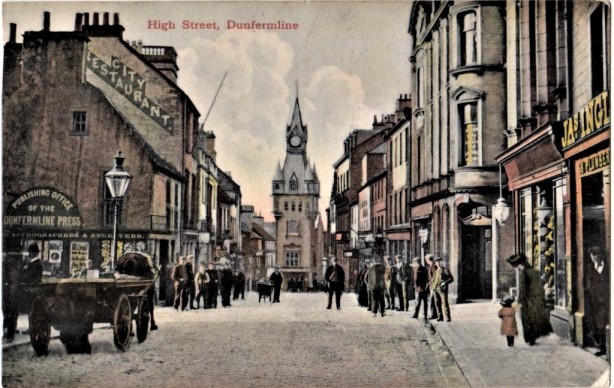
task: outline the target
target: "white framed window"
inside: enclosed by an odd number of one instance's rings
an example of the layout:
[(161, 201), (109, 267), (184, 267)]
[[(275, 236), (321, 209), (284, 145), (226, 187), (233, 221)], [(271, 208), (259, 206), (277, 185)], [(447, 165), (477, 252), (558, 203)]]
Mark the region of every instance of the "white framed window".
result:
[(284, 263), (286, 267), (299, 267), (300, 250), (285, 250), (284, 255)]

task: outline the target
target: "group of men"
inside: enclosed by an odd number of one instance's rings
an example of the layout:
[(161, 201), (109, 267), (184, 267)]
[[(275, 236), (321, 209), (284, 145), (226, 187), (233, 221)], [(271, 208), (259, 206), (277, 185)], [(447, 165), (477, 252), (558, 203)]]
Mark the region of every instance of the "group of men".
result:
[[(428, 254), (424, 257), (427, 266), (422, 265), (420, 257), (413, 258), (411, 265), (404, 264), (401, 255), (394, 256), (395, 263), (393, 265), (389, 257), (385, 257), (381, 263), (378, 259), (367, 260), (364, 267), (358, 275), (357, 284), (358, 301), (359, 305), (365, 307), (376, 317), (379, 309), (381, 317), (385, 316), (385, 309), (395, 310), (396, 299), (398, 298), (399, 304), (398, 311), (409, 311), (409, 305), (410, 293), (413, 288), (415, 299), (415, 305), (413, 317), (418, 320), (421, 306), (423, 307), (425, 323), (430, 319), (451, 321), (448, 299), (448, 286), (454, 279), (449, 270), (444, 266), (441, 258)], [(428, 306), (430, 302), (432, 315), (428, 318)]]
[(180, 256), (176, 265), (172, 268), (171, 277), (174, 283), (174, 300), (173, 307), (177, 310), (196, 310), (200, 308), (200, 302), (202, 298), (203, 309), (217, 308), (218, 298), (218, 293), (221, 294), (222, 307), (231, 307), (231, 293), (233, 300), (244, 299), (245, 287), (245, 277), (244, 273), (240, 271), (234, 274), (228, 263), (221, 264), (221, 270), (217, 271), (215, 263), (209, 261), (209, 268), (205, 270), (205, 263), (200, 263), (198, 272), (194, 273), (193, 256)]

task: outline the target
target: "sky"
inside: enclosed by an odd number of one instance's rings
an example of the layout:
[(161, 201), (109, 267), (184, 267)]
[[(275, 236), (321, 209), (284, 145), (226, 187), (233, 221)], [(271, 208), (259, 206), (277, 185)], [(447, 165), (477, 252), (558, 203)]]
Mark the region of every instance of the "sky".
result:
[[(92, 2), (3, 2), (3, 39), (7, 43), (9, 23), (16, 23), (18, 43), (24, 32), (42, 30), (43, 11), (50, 11), (51, 31), (70, 31), (74, 29), (75, 14), (80, 12), (119, 13), (125, 40), (142, 41), (144, 45), (174, 46), (178, 54), (178, 85), (192, 100), (201, 114), (201, 124), (216, 135), (217, 166), (231, 175), (241, 188), (243, 204), (249, 204), (268, 221), (273, 221), (271, 183), (277, 164), (283, 164), (286, 149), (285, 130), (290, 121), (295, 100), (298, 94), (304, 124), (308, 127), (307, 155), (315, 165), (321, 184), (320, 209), (322, 216), (329, 203), (335, 162), (343, 155), (343, 141), (353, 129), (371, 129), (374, 117), (394, 112), (398, 95), (409, 93), (409, 37), (407, 33), (410, 1), (284, 1)], [(299, 25), (296, 30), (260, 30), (229, 28), (231, 22), (241, 23), (281, 21)], [(184, 21), (205, 25), (215, 22), (217, 28), (202, 29), (184, 28)], [(162, 30), (163, 23), (176, 27)]]

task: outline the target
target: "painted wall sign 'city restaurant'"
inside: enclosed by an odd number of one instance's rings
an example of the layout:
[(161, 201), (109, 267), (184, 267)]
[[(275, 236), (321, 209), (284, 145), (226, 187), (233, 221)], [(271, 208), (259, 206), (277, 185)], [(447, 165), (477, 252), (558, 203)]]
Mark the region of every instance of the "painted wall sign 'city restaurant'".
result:
[(109, 65), (90, 51), (88, 51), (86, 59), (87, 67), (111, 86), (117, 90), (135, 106), (152, 119), (168, 132), (172, 134), (174, 126), (173, 118), (156, 103), (146, 97), (145, 89), (146, 85), (146, 80), (135, 71), (122, 62), (117, 58), (113, 56)]

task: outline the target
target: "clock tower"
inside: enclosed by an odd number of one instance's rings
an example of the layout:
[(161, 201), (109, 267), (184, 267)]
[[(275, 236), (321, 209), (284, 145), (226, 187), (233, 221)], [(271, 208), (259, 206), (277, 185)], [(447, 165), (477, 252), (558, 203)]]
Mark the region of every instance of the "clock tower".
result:
[(287, 126), (286, 131), (287, 152), (290, 153), (306, 154), (307, 134), (307, 127), (303, 125), (302, 120), (298, 98), (296, 100), (292, 118), (290, 125)]
[(293, 278), (297, 280), (296, 284), (302, 284), (304, 289), (312, 284), (312, 277), (315, 272), (321, 280), (321, 261), (324, 253), (317, 234), (322, 232), (322, 223), (319, 212), (319, 195), (320, 185), (315, 166), (309, 163), (306, 149), (308, 138), (307, 126), (303, 124), (298, 97), (295, 102), (290, 123), (285, 130), (286, 153), (283, 167), (278, 163), (272, 182), (273, 209), (276, 221), (276, 266), (279, 266), (284, 278), (284, 287), (288, 287), (289, 281)]

